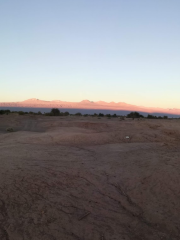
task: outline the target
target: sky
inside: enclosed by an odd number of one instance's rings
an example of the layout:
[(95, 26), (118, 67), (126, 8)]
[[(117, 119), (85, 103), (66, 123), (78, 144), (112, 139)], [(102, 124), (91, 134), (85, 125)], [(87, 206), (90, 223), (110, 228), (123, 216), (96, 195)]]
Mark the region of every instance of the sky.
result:
[(46, 100), (80, 101), (86, 99), (91, 101), (124, 102), (141, 106), (172, 108), (180, 108), (180, 0), (174, 0), (64, 0), (33, 0), (29, 1), (19, 0), (0, 0), (0, 102), (20, 101), (31, 98)]

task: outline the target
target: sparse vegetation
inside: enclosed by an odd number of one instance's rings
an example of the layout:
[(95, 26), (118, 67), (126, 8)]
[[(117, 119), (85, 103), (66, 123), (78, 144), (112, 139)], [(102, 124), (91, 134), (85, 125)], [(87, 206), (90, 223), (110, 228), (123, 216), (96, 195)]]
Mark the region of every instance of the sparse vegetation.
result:
[(51, 115), (54, 116), (60, 116), (60, 110), (58, 108), (54, 108), (52, 109), (51, 110)]
[(76, 116), (81, 116), (83, 115), (79, 112), (74, 115)]
[(137, 112), (132, 112), (128, 114), (127, 113), (127, 118), (134, 118), (132, 119), (137, 118), (144, 118), (144, 116)]
[[(11, 113), (15, 113), (21, 115), (29, 114), (32, 115), (36, 115), (53, 116), (80, 116), (89, 117), (87, 116), (96, 117), (106, 117), (109, 119), (118, 117), (120, 120), (124, 120), (125, 118), (125, 116), (118, 115), (114, 113), (115, 114), (106, 114), (106, 115), (102, 113), (96, 114), (98, 113), (90, 114), (84, 114), (84, 115), (80, 112), (78, 112), (74, 114), (70, 114), (68, 111), (64, 112), (59, 112), (61, 111), (57, 108), (52, 108), (50, 112), (48, 113), (43, 113), (40, 111), (37, 112), (37, 113), (30, 111), (31, 112), (17, 111), (11, 111), (7, 109), (8, 110), (0, 110), (0, 115), (6, 114), (7, 115)], [(132, 112), (126, 115), (127, 118), (139, 118), (156, 119), (168, 119), (168, 116), (157, 116), (150, 114), (147, 115), (147, 117), (145, 117), (141, 114), (138, 112)]]
[(6, 114), (7, 116), (10, 112), (10, 110), (0, 110), (0, 115)]
[(65, 112), (64, 115), (65, 116), (69, 116), (69, 112)]
[(26, 113), (22, 111), (17, 112), (20, 114), (18, 115), (24, 115)]
[(148, 114), (147, 117), (149, 119), (168, 119), (168, 116), (162, 116), (164, 117), (158, 116), (159, 117), (152, 115)]

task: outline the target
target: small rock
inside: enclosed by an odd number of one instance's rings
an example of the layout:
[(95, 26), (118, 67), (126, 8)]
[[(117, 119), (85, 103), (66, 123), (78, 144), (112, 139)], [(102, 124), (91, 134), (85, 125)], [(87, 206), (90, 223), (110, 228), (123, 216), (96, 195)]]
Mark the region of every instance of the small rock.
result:
[(15, 131), (12, 129), (14, 128), (7, 128), (6, 131), (11, 132)]

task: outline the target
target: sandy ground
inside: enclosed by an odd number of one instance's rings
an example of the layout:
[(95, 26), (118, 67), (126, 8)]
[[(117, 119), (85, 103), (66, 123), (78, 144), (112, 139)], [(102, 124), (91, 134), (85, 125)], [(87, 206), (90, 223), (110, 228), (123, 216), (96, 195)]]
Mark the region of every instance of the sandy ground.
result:
[[(0, 240), (116, 240), (156, 240), (160, 239), (173, 240), (180, 239), (180, 124), (180, 120), (126, 120), (86, 117), (59, 117), (2, 115), (0, 119)], [(10, 133), (6, 132), (6, 127), (13, 127), (16, 132)], [(125, 136), (131, 136), (127, 140)]]

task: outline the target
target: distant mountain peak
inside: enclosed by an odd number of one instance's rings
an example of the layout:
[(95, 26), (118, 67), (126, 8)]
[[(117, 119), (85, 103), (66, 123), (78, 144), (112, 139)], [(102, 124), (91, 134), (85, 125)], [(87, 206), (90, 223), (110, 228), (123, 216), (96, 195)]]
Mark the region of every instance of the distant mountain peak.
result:
[(87, 100), (83, 100), (79, 103), (85, 103), (83, 104), (87, 103), (85, 104), (92, 103), (93, 103), (93, 101)]
[(39, 101), (39, 99), (33, 98), (25, 100), (22, 102), (26, 102), (29, 101), (27, 102), (34, 101)]

